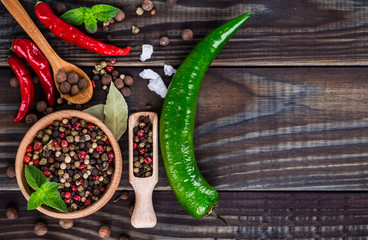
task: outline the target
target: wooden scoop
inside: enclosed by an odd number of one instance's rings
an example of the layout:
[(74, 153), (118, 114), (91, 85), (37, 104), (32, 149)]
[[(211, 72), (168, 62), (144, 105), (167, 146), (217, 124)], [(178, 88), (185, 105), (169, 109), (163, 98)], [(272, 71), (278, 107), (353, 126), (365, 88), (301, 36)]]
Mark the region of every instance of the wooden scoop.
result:
[[(136, 228), (151, 228), (155, 226), (157, 221), (153, 206), (152, 199), (152, 195), (154, 187), (158, 181), (158, 118), (156, 113), (150, 112), (138, 112), (133, 114), (129, 118), (129, 181), (133, 187), (135, 194), (135, 203), (134, 210), (131, 217), (131, 224)], [(152, 176), (143, 178), (135, 177), (133, 171), (133, 136), (134, 138), (133, 128), (139, 124), (138, 118), (141, 116), (148, 116), (151, 120), (152, 124), (153, 138), (153, 171)]]
[[(4, 5), (7, 9), (13, 16), (40, 49), (43, 53), (49, 62), (53, 70), (54, 80), (56, 87), (60, 93), (66, 100), (72, 103), (77, 104), (83, 104), (87, 102), (91, 99), (93, 92), (93, 88), (90, 79), (86, 73), (76, 66), (61, 59), (55, 52), (44, 37), (27, 13), (18, 0), (1, 0)], [(60, 84), (55, 79), (55, 77), (58, 71), (63, 71), (67, 73), (74, 71), (81, 77), (79, 78), (85, 78), (87, 81), (87, 87), (83, 89), (77, 95), (65, 94), (61, 94), (59, 87)]]

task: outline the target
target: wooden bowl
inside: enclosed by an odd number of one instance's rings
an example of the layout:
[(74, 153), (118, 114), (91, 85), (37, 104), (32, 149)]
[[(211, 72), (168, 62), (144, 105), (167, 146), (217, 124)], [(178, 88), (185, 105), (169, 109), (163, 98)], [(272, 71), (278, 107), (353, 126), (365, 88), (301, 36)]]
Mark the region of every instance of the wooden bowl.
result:
[(37, 131), (44, 129), (49, 125), (53, 123), (54, 120), (61, 120), (65, 118), (71, 119), (72, 117), (76, 117), (83, 119), (96, 125), (105, 133), (113, 149), (115, 157), (114, 162), (114, 172), (108, 185), (105, 192), (99, 200), (87, 207), (81, 210), (71, 211), (73, 212), (63, 213), (55, 209), (45, 206), (41, 206), (36, 209), (49, 216), (61, 219), (71, 219), (82, 218), (95, 212), (104, 206), (111, 198), (119, 185), (122, 171), (122, 158), (120, 148), (114, 136), (108, 128), (104, 125), (102, 121), (91, 115), (80, 111), (72, 110), (64, 110), (62, 111), (55, 112), (44, 117), (33, 125), (26, 134), (20, 144), (17, 152), (15, 166), (17, 182), (22, 193), (27, 200), (27, 202), (32, 192), (25, 178), (25, 170), (24, 157), (26, 154), (26, 148), (33, 140), (36, 136)]

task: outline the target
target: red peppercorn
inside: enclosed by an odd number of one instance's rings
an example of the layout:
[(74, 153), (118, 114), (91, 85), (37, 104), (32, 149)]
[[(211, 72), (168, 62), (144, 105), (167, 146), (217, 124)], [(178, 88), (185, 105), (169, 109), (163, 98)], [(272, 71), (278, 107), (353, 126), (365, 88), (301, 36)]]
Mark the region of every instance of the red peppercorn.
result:
[(73, 192), (76, 192), (77, 190), (77, 189), (76, 185), (72, 185), (71, 187)]
[(78, 131), (82, 129), (82, 126), (80, 122), (76, 122), (75, 124), (74, 122), (74, 129)]
[(116, 64), (117, 60), (116, 58), (112, 58), (111, 57), (110, 62), (112, 65)]
[(85, 204), (85, 206), (87, 206), (91, 204), (91, 199), (86, 199)]
[(78, 153), (78, 157), (81, 159), (85, 159), (85, 158), (87, 155), (85, 151), (81, 151)]
[(79, 201), (81, 200), (81, 196), (79, 195), (75, 195), (73, 198), (74, 200)]
[(64, 198), (70, 199), (69, 198), (71, 197), (71, 193), (69, 192), (65, 192), (64, 194)]
[(95, 126), (94, 124), (88, 124), (88, 127), (87, 125), (88, 130), (92, 130), (91, 129), (93, 130)]
[(108, 162), (112, 162), (113, 160), (113, 158), (110, 158), (109, 157)]
[(55, 161), (53, 157), (49, 157), (48, 159), (48, 163), (54, 163)]
[(64, 126), (70, 130), (72, 129), (72, 127), (71, 122), (70, 124), (69, 122), (64, 125)]
[(96, 84), (94, 80), (91, 80), (92, 86), (94, 88), (96, 88)]
[(113, 152), (109, 152), (108, 154), (108, 158), (112, 159), (113, 157), (114, 159), (114, 153)]
[(149, 164), (153, 162), (152, 158), (150, 157), (145, 157), (144, 162), (147, 164)]
[(26, 155), (24, 158), (24, 162), (27, 164), (30, 162), (31, 158), (30, 156)]
[(106, 67), (106, 71), (108, 72), (112, 72), (114, 69), (115, 68), (109, 65)]
[(67, 204), (70, 204), (72, 202), (71, 198), (67, 198), (65, 200), (64, 198), (64, 202)]
[(53, 126), (52, 125), (48, 125), (48, 127), (46, 127), (50, 130), (53, 130)]
[(54, 149), (59, 148), (59, 144), (57, 143), (55, 139), (52, 139), (52, 144), (51, 142), (52, 147), (56, 148)]
[(86, 168), (88, 166), (85, 164), (79, 164), (81, 165), (77, 168), (81, 170), (82, 169)]
[(99, 178), (99, 176), (93, 176), (93, 180), (98, 180)]
[(33, 161), (33, 165), (37, 165), (39, 161), (38, 159), (37, 159)]
[(66, 140), (62, 140), (61, 143), (61, 147), (65, 148), (68, 147), (68, 141)]
[(33, 147), (35, 151), (39, 151), (42, 147), (42, 143), (38, 141), (35, 142)]
[(138, 150), (139, 154), (144, 155), (146, 153), (146, 149), (144, 148), (139, 148)]
[(26, 152), (29, 153), (33, 152), (33, 147), (29, 145), (26, 147)]
[(46, 177), (50, 176), (51, 174), (52, 173), (48, 170), (44, 170), (43, 173)]
[(78, 186), (82, 184), (83, 184), (83, 179), (79, 179), (81, 180), (76, 181), (76, 185)]
[(99, 189), (101, 193), (104, 193), (105, 192), (105, 188), (100, 186), (99, 185)]
[(137, 134), (139, 137), (143, 137), (145, 135), (145, 131), (142, 129), (138, 131)]
[(65, 138), (65, 133), (63, 132), (62, 131), (59, 135), (60, 138)]
[(138, 146), (137, 143), (133, 143), (133, 149), (134, 151), (137, 147)]
[(102, 153), (104, 151), (104, 147), (102, 145), (98, 145), (96, 148), (96, 151), (100, 153)]

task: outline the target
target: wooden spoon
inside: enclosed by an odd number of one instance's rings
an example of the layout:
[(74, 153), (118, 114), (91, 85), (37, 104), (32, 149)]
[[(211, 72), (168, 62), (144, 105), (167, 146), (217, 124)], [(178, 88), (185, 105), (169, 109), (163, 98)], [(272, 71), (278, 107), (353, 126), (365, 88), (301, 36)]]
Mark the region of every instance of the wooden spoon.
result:
[[(153, 206), (152, 199), (152, 195), (154, 187), (158, 181), (158, 118), (156, 113), (150, 112), (138, 112), (133, 114), (129, 118), (129, 181), (133, 187), (135, 194), (135, 203), (134, 210), (131, 217), (131, 224), (136, 228), (151, 228), (155, 226), (157, 221)], [(138, 120), (139, 116), (149, 116), (152, 122), (153, 142), (153, 171), (152, 176), (142, 178), (134, 176), (133, 169), (133, 136), (134, 138), (133, 128), (139, 124)]]
[[(86, 73), (76, 66), (61, 59), (52, 48), (27, 13), (18, 0), (1, 0), (4, 5), (7, 9), (13, 16), (40, 49), (43, 53), (49, 62), (53, 70), (54, 80), (56, 87), (62, 96), (68, 101), (75, 104), (83, 104), (87, 102), (91, 99), (93, 92), (93, 88), (90, 79)], [(87, 87), (83, 89), (79, 93), (75, 95), (67, 94), (62, 94), (59, 88), (60, 84), (57, 82), (55, 77), (58, 71), (63, 71), (67, 73), (74, 71), (78, 74), (80, 78), (85, 78), (87, 81)]]

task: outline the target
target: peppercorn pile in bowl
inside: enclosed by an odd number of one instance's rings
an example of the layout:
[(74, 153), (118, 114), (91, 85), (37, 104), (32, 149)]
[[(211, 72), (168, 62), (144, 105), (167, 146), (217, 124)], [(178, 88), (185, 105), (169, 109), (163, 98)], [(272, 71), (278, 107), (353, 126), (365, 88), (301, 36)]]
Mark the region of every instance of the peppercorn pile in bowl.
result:
[(16, 162), (16, 175), (18, 184), (27, 201), (34, 190), (28, 184), (25, 178), (25, 165), (32, 165), (38, 168), (46, 177), (47, 181), (60, 183), (58, 192), (68, 208), (68, 213), (64, 213), (49, 207), (43, 205), (37, 209), (45, 214), (53, 217), (67, 219), (80, 218), (93, 213), (105, 205), (113, 195), (119, 185), (122, 169), (122, 160), (119, 145), (110, 130), (99, 120), (93, 116), (83, 112), (72, 110), (66, 110), (53, 113), (41, 119), (27, 132), (20, 145), (17, 153)]

